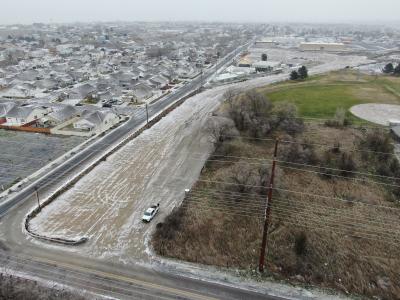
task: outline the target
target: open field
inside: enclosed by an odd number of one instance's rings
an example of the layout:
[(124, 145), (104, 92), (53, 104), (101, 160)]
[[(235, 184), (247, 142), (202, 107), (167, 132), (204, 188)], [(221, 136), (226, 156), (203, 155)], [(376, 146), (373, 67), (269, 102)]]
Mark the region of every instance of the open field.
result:
[[(400, 104), (400, 78), (392, 77), (377, 77), (356, 72), (357, 71), (341, 71), (333, 72), (328, 75), (311, 77), (307, 80), (303, 82), (286, 82), (261, 89), (272, 102), (286, 101), (294, 103), (298, 108), (301, 116), (311, 118), (331, 118), (335, 113), (337, 108), (343, 108), (348, 111), (352, 106), (365, 103), (375, 103)], [(353, 120), (357, 119), (353, 116)], [(349, 116), (352, 115), (348, 112)]]
[(29, 133), (3, 130), (0, 130), (0, 143), (1, 147), (0, 164), (0, 189), (2, 185), (5, 189), (18, 179), (25, 178), (46, 165), (50, 162), (82, 143), (85, 139), (77, 137), (68, 137)]

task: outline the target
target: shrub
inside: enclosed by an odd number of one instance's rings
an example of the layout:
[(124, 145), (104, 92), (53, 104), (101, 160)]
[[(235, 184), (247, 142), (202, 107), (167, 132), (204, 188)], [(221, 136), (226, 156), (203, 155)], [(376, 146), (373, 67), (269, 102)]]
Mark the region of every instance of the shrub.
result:
[(304, 232), (300, 232), (302, 233), (296, 235), (295, 238), (295, 242), (294, 249), (297, 256), (303, 256), (306, 254), (307, 250), (307, 237), (305, 233)]
[(377, 169), (378, 170), (376, 170), (379, 175), (391, 177), (399, 177), (400, 175), (400, 165), (397, 158), (393, 157), (391, 157), (384, 161), (379, 162)]
[(352, 172), (356, 171), (357, 167), (353, 157), (353, 155), (346, 153), (342, 153), (342, 154), (340, 157), (338, 164), (338, 169), (345, 170), (341, 172), (341, 175), (349, 177), (354, 175)]
[(340, 128), (351, 125), (351, 121), (346, 114), (346, 110), (345, 110), (342, 108), (338, 108), (335, 113), (335, 115), (333, 119), (328, 120), (325, 122), (325, 126), (330, 127)]
[(177, 208), (172, 211), (171, 214), (168, 215), (163, 223), (159, 223), (157, 224), (155, 234), (156, 240), (164, 240), (169, 241), (174, 239), (177, 232), (179, 232), (184, 221), (184, 212), (182, 208)]
[(333, 147), (331, 148), (331, 152), (335, 154), (339, 154), (341, 151), (341, 145), (339, 141), (335, 141)]
[(232, 98), (232, 99), (229, 105), (229, 115), (238, 130), (243, 131), (247, 131), (252, 137), (257, 138), (263, 137), (271, 133), (273, 130), (280, 129), (292, 135), (303, 131), (304, 125), (301, 119), (297, 118), (297, 107), (293, 104), (286, 102), (279, 103), (274, 105), (262, 94), (254, 90), (251, 90), (240, 97)]
[[(380, 131), (376, 130), (366, 135), (368, 136), (366, 136), (361, 142), (361, 147), (366, 149), (370, 151), (385, 153), (393, 153), (394, 147), (388, 134), (384, 134)], [(380, 153), (375, 153), (378, 154)]]
[(282, 152), (282, 159), (288, 162), (307, 164), (314, 164), (318, 163), (318, 159), (313, 146), (311, 146), (313, 145), (292, 143), (285, 147), (284, 148)]
[(300, 133), (304, 130), (304, 124), (302, 119), (298, 118), (298, 111), (297, 107), (293, 103), (285, 102), (280, 102), (275, 104), (272, 110), (272, 114), (273, 114), (275, 118), (273, 121), (274, 122), (273, 127), (278, 128), (282, 130), (291, 135), (294, 135)]

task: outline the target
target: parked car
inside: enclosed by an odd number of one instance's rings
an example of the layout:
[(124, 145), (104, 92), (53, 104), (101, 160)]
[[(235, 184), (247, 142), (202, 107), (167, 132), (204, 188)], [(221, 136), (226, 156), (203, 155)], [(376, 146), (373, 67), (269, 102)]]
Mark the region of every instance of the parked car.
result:
[(155, 216), (158, 213), (159, 209), (159, 204), (152, 206), (146, 210), (142, 218), (142, 221), (147, 222), (147, 223), (151, 221)]

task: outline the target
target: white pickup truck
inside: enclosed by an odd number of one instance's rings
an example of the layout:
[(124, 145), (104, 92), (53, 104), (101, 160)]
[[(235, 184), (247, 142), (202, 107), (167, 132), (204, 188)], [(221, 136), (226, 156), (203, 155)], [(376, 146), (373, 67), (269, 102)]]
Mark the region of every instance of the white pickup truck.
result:
[(152, 206), (146, 210), (142, 218), (142, 221), (147, 223), (151, 221), (155, 216), (158, 213), (159, 209), (159, 204)]

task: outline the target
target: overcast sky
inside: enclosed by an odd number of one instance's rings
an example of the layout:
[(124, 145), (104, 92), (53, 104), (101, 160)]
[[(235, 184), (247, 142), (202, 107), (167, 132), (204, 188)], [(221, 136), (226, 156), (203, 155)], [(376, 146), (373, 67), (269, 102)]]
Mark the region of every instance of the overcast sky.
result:
[(95, 0), (0, 0), (0, 23), (12, 24), (19, 23), (48, 22), (99, 21), (211, 21), (280, 22), (344, 22), (371, 23), (380, 22), (384, 20), (399, 21), (400, 0)]

